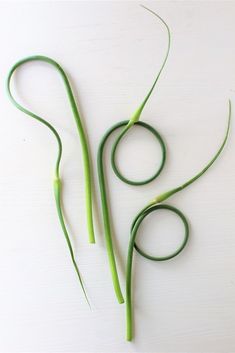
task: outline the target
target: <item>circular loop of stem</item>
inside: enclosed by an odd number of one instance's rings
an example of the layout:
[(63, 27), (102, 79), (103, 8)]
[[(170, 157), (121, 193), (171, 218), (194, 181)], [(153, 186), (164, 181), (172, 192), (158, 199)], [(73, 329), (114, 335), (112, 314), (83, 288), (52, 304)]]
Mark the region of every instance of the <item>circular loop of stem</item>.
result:
[(152, 176), (144, 180), (138, 181), (131, 180), (122, 175), (116, 163), (116, 156), (117, 148), (120, 142), (128, 130), (128, 129), (125, 128), (118, 137), (114, 143), (112, 148), (111, 157), (111, 162), (112, 168), (117, 177), (125, 183), (132, 185), (144, 185), (149, 183), (158, 177), (162, 170), (164, 166), (166, 158), (166, 148), (163, 140), (161, 136), (157, 131), (157, 130), (150, 125), (140, 121), (134, 123), (146, 129), (152, 133), (157, 140), (160, 145), (162, 154), (160, 165)]
[(136, 234), (142, 221), (151, 213), (160, 209), (167, 210), (176, 214), (181, 220), (184, 226), (184, 235), (181, 243), (179, 247), (173, 252), (165, 256), (152, 256), (148, 254), (139, 247), (135, 240), (134, 246), (138, 253), (144, 257), (150, 260), (157, 261), (165, 261), (170, 259), (178, 255), (185, 247), (188, 241), (189, 235), (189, 227), (188, 222), (186, 218), (182, 212), (178, 209), (172, 206), (164, 204), (159, 204), (149, 208), (142, 213), (141, 214), (134, 224), (132, 228), (135, 232), (135, 234)]
[[(104, 225), (104, 233), (110, 269), (115, 293), (119, 303), (123, 303), (124, 299), (121, 290), (117, 269), (115, 257), (115, 253), (113, 248), (113, 244), (111, 226), (110, 215), (108, 201), (107, 196), (105, 175), (104, 166), (104, 151), (105, 145), (110, 135), (116, 130), (123, 127), (127, 126), (128, 121), (121, 121), (114, 125), (106, 132), (101, 141), (99, 147), (98, 151), (97, 166), (98, 171), (100, 192)], [(164, 165), (166, 157), (166, 148), (162, 138), (158, 132), (151, 126), (141, 121), (139, 121), (134, 124), (136, 124), (147, 129), (153, 133), (156, 138), (159, 142), (162, 150), (162, 157), (159, 169), (158, 170), (154, 177), (155, 178), (159, 175)], [(122, 175), (119, 176), (119, 178), (122, 179)], [(115, 153), (115, 151), (112, 152)]]

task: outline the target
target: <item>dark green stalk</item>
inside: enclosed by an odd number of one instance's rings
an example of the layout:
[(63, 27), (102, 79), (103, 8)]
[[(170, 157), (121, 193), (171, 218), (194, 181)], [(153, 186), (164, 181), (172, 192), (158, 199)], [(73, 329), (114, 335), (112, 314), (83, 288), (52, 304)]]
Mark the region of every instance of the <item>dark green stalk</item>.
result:
[[(130, 238), (128, 250), (127, 263), (126, 288), (126, 337), (128, 341), (131, 341), (133, 336), (132, 297), (131, 285), (132, 271), (133, 256), (134, 248), (143, 256), (148, 259), (155, 261), (164, 261), (172, 258), (179, 254), (184, 248), (188, 240), (189, 233), (189, 229), (187, 221), (185, 217), (182, 212), (172, 206), (160, 204), (165, 200), (190, 185), (202, 176), (212, 165), (220, 155), (227, 141), (230, 127), (231, 119), (231, 102), (229, 99), (229, 111), (228, 122), (226, 131), (225, 136), (221, 145), (217, 152), (214, 156), (204, 168), (197, 174), (186, 182), (180, 186), (164, 193), (159, 195), (151, 201), (149, 203), (143, 210), (141, 210), (135, 218), (132, 224), (130, 234)], [(171, 254), (167, 256), (161, 257), (157, 257), (151, 256), (147, 254), (142, 250), (135, 244), (138, 229), (141, 223), (146, 216), (150, 213), (159, 209), (166, 209), (172, 211), (178, 215), (183, 222), (185, 229), (185, 235), (183, 240), (180, 246), (176, 251)]]
[[(116, 124), (109, 129), (103, 137), (99, 146), (98, 152), (97, 163), (101, 199), (103, 218), (105, 239), (107, 252), (109, 261), (109, 265), (113, 283), (114, 289), (117, 299), (120, 304), (124, 302), (124, 299), (121, 290), (117, 270), (114, 251), (113, 249), (112, 234), (110, 220), (110, 215), (108, 203), (107, 198), (106, 186), (105, 182), (104, 163), (103, 158), (105, 146), (106, 142), (111, 134), (116, 130), (126, 125), (129, 121), (124, 121)], [(161, 137), (157, 131), (151, 126), (143, 122), (136, 122), (137, 125), (142, 127), (150, 131), (159, 142), (162, 150), (162, 159), (159, 168), (151, 179), (155, 179), (160, 173), (165, 163), (166, 151), (164, 143)]]

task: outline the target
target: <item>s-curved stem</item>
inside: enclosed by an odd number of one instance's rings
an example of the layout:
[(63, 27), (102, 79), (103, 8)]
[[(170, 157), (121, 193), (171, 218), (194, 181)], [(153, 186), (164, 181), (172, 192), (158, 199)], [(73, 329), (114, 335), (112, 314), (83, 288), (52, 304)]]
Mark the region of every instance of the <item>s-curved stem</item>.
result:
[(75, 120), (81, 143), (84, 168), (85, 189), (86, 205), (87, 227), (88, 228), (89, 242), (91, 243), (95, 243), (94, 229), (93, 222), (92, 199), (92, 180), (90, 162), (89, 152), (88, 145), (85, 133), (75, 100), (69, 81), (63, 69), (57, 62), (50, 58), (45, 56), (35, 55), (23, 59), (17, 62), (11, 69), (8, 75), (7, 80), (7, 92), (10, 99), (15, 106), (26, 114), (40, 121), (54, 132), (54, 128), (46, 121), (22, 106), (16, 101), (11, 92), (10, 84), (13, 73), (22, 65), (28, 62), (37, 61), (45, 62), (53, 66), (59, 73), (63, 80), (73, 115)]
[(11, 92), (10, 81), (11, 83), (11, 78), (14, 72), (18, 67), (27, 62), (36, 60), (45, 61), (51, 64), (57, 68), (61, 74), (64, 80), (67, 89), (69, 93), (67, 94), (72, 94), (70, 87), (68, 83), (67, 78), (61, 67), (53, 60), (49, 58), (45, 57), (37, 56), (26, 58), (18, 62), (13, 66), (8, 75), (7, 80), (7, 92), (10, 99), (15, 106), (29, 116), (33, 118), (41, 123), (50, 129), (56, 139), (58, 147), (58, 151), (54, 171), (54, 176), (53, 185), (56, 204), (57, 211), (62, 230), (66, 240), (69, 250), (72, 262), (74, 267), (80, 284), (83, 292), (88, 303), (90, 306), (88, 299), (83, 282), (82, 278), (79, 271), (74, 255), (74, 253), (70, 238), (65, 224), (64, 216), (61, 203), (62, 203), (62, 186), (60, 176), (60, 165), (62, 154), (63, 149), (61, 139), (57, 131), (49, 122), (30, 111), (19, 104), (14, 98)]

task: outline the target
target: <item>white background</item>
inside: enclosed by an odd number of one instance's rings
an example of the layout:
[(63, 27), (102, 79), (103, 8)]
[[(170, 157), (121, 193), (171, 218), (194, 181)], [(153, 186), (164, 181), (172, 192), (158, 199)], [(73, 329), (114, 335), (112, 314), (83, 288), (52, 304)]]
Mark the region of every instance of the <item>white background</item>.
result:
[[(15, 92), (22, 103), (54, 124), (61, 135), (64, 145), (62, 172), (64, 183), (64, 204), (77, 258), (92, 305), (92, 311), (86, 304), (72, 266), (56, 213), (51, 180), (56, 152), (56, 144), (49, 130), (26, 116), (11, 105), (5, 94), (4, 81), (11, 65), (25, 56), (37, 54), (47, 55), (58, 61), (69, 75), (89, 136), (95, 168), (98, 145), (102, 135), (112, 124), (130, 117), (147, 92), (161, 64), (167, 44), (166, 32), (157, 19), (134, 2), (0, 2), (0, 27), (1, 47), (0, 66), (1, 88), (0, 115), (1, 119), (0, 138), (0, 228), (1, 232), (0, 255), (0, 352), (129, 352), (228, 353), (235, 352), (235, 160), (234, 123), (224, 152), (207, 174), (189, 188), (174, 196), (167, 203), (180, 208), (190, 221), (190, 242), (184, 252), (171, 261), (160, 263), (151, 262), (138, 255), (134, 257), (135, 337), (132, 343), (125, 342), (125, 306), (117, 304), (113, 290), (107, 260), (101, 223), (96, 221), (96, 245), (88, 245), (84, 207), (83, 173), (80, 143), (62, 83), (54, 69), (45, 64), (35, 63), (26, 65), (14, 76)], [(225, 130), (229, 96), (235, 107), (235, 2), (216, 2), (184, 1), (180, 2), (155, 1), (143, 3), (166, 19), (172, 31), (172, 47), (169, 60), (155, 91), (142, 115), (142, 120), (156, 127), (164, 137), (168, 150), (166, 167), (158, 179), (144, 187), (127, 186), (117, 179), (111, 170), (108, 155), (106, 161), (117, 248), (120, 254), (118, 264), (123, 292), (125, 288), (124, 270), (131, 222), (135, 214), (151, 199), (159, 193), (179, 185), (199, 171), (212, 156), (220, 144)], [(151, 174), (160, 158), (159, 150), (150, 134), (136, 127), (130, 133), (119, 150), (119, 162), (124, 174), (134, 178), (142, 178)], [(150, 217), (140, 231), (139, 242), (150, 253), (161, 254), (173, 249), (181, 238), (182, 228), (177, 218), (163, 212)], [(99, 192), (96, 178), (96, 193), (99, 206)]]

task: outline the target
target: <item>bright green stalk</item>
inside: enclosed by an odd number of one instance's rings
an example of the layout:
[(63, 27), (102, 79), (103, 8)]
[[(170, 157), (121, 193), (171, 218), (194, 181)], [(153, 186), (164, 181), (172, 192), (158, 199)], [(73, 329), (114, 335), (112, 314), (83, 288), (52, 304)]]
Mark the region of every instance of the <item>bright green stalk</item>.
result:
[[(34, 118), (42, 122), (43, 119), (42, 119), (20, 105), (14, 98), (10, 90), (10, 81), (14, 71), (22, 65), (28, 62), (35, 61), (40, 61), (45, 62), (53, 66), (60, 74), (64, 83), (67, 94), (76, 124), (80, 139), (82, 150), (83, 159), (84, 167), (85, 191), (86, 203), (87, 225), (88, 229), (89, 240), (90, 244), (95, 242), (93, 222), (92, 207), (92, 186), (91, 173), (89, 153), (88, 144), (86, 140), (86, 136), (83, 128), (81, 120), (75, 100), (70, 84), (66, 75), (64, 71), (60, 65), (52, 59), (44, 56), (34, 56), (28, 57), (17, 62), (11, 69), (8, 75), (7, 82), (7, 92), (12, 103), (20, 110)], [(43, 123), (49, 127), (45, 120)]]
[[(107, 198), (103, 160), (103, 156), (105, 144), (108, 138), (113, 131), (121, 127), (123, 127), (113, 146), (111, 154), (111, 161), (112, 167), (117, 177), (127, 184), (134, 185), (143, 185), (148, 183), (156, 178), (162, 170), (165, 162), (166, 155), (166, 151), (164, 143), (158, 132), (152, 127), (147, 124), (142, 123), (138, 121), (143, 110), (148, 100), (151, 95), (163, 69), (166, 63), (169, 54), (171, 39), (170, 31), (168, 26), (160, 16), (143, 6), (147, 10), (154, 14), (164, 25), (167, 31), (168, 39), (167, 51), (160, 69), (151, 87), (143, 101), (136, 111), (134, 113), (129, 121), (121, 122), (111, 127), (102, 139), (99, 147), (97, 161), (99, 178), (99, 182), (101, 199), (103, 219), (105, 238), (110, 270), (115, 293), (119, 303), (123, 303), (124, 301), (120, 286), (117, 270), (115, 257), (115, 253), (113, 248), (110, 215)], [(152, 133), (153, 133), (159, 142), (162, 149), (162, 160), (159, 169), (151, 177), (146, 180), (140, 181), (132, 181), (123, 176), (117, 167), (115, 161), (116, 151), (119, 143), (127, 132), (135, 123), (147, 129)]]
[[(104, 227), (104, 231), (105, 237), (106, 247), (109, 263), (110, 270), (112, 278), (113, 285), (116, 296), (119, 303), (122, 304), (124, 300), (121, 289), (118, 276), (116, 264), (114, 252), (113, 248), (111, 232), (110, 217), (106, 191), (105, 178), (103, 163), (103, 157), (105, 144), (107, 140), (111, 133), (115, 130), (116, 126), (112, 128), (106, 133), (101, 142), (98, 150), (97, 163), (100, 191), (102, 208)], [(118, 128), (119, 126), (121, 124), (118, 124)]]
[[(61, 226), (67, 243), (72, 261), (74, 267), (83, 291), (87, 301), (89, 304), (81, 276), (79, 272), (77, 264), (75, 260), (73, 250), (67, 229), (66, 229), (63, 212), (61, 205), (61, 195), (62, 189), (60, 175), (60, 165), (62, 154), (62, 144), (60, 136), (56, 130), (49, 122), (35, 114), (30, 111), (19, 104), (12, 95), (10, 86), (11, 78), (15, 70), (20, 66), (25, 63), (32, 61), (43, 61), (48, 63), (54, 66), (58, 70), (62, 77), (66, 88), (73, 112), (80, 130), (79, 129), (82, 143), (84, 149), (85, 175), (90, 175), (90, 171), (88, 153), (87, 145), (85, 140), (85, 136), (83, 130), (81, 132), (81, 123), (71, 89), (67, 78), (62, 68), (53, 60), (49, 58), (42, 56), (32, 56), (24, 59), (16, 63), (11, 69), (8, 75), (7, 80), (7, 92), (10, 99), (15, 106), (26, 114), (40, 122), (50, 129), (56, 139), (58, 146), (58, 152), (55, 167), (53, 184), (57, 211)], [(86, 178), (88, 214), (92, 215), (91, 199), (90, 182), (90, 177)], [(90, 234), (90, 240), (93, 240), (92, 235), (92, 231)], [(93, 218), (89, 218), (89, 222), (91, 226), (92, 224), (90, 221)]]
[[(131, 341), (133, 336), (132, 299), (131, 283), (132, 273), (133, 254), (134, 248), (143, 256), (148, 259), (156, 261), (164, 261), (172, 258), (179, 254), (184, 248), (188, 240), (189, 233), (189, 229), (187, 221), (185, 217), (179, 210), (168, 205), (160, 204), (165, 200), (190, 185), (203, 175), (212, 165), (220, 155), (227, 141), (230, 127), (231, 119), (231, 102), (229, 99), (229, 107), (228, 122), (226, 131), (225, 136), (222, 143), (220, 147), (214, 156), (204, 168), (197, 174), (186, 182), (180, 186), (169, 191), (163, 193), (158, 196), (148, 203), (145, 208), (138, 213), (133, 222), (131, 228), (130, 237), (127, 260), (126, 290), (126, 340)], [(185, 235), (182, 243), (178, 249), (170, 255), (162, 257), (154, 257), (147, 254), (137, 246), (135, 242), (136, 240), (137, 232), (140, 225), (143, 220), (149, 213), (161, 208), (170, 210), (176, 213), (180, 217), (184, 224), (185, 230)]]

